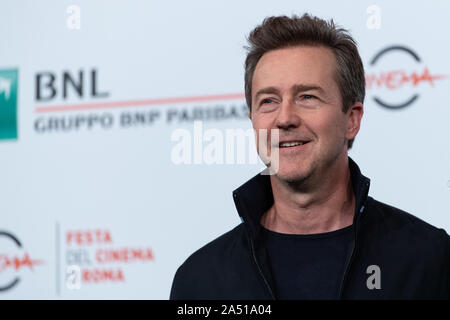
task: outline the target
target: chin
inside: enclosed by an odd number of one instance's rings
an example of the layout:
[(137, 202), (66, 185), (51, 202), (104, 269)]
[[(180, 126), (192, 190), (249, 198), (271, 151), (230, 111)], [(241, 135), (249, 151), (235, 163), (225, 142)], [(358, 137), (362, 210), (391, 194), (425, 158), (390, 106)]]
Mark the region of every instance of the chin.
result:
[(311, 175), (311, 171), (306, 169), (307, 168), (302, 168), (298, 166), (281, 166), (276, 174), (277, 178), (285, 182), (290, 183), (298, 183), (304, 181)]

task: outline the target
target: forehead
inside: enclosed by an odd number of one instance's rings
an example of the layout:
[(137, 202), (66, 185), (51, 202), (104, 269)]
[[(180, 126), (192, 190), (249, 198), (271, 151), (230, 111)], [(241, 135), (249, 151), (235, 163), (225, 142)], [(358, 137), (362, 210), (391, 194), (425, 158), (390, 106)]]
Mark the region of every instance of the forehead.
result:
[(254, 72), (252, 83), (252, 92), (255, 93), (255, 89), (272, 86), (282, 88), (290, 88), (293, 84), (300, 84), (317, 85), (329, 90), (337, 89), (337, 85), (335, 81), (336, 63), (336, 59), (333, 52), (328, 48), (320, 46), (298, 46), (274, 50), (265, 53), (258, 62)]

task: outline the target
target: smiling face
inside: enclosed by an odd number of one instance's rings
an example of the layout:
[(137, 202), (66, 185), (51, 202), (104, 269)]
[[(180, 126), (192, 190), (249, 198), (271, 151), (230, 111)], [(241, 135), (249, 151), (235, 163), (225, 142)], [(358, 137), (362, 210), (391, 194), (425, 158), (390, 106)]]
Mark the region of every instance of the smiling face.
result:
[(279, 152), (279, 167), (276, 176), (282, 180), (292, 182), (304, 181), (314, 176), (317, 182), (326, 175), (326, 171), (339, 159), (346, 159), (347, 149), (347, 140), (354, 138), (358, 132), (362, 111), (362, 103), (357, 103), (350, 107), (347, 113), (342, 112), (342, 100), (338, 85), (335, 80), (336, 64), (335, 56), (330, 49), (319, 46), (297, 46), (269, 51), (262, 56), (255, 69), (252, 82), (252, 103), (250, 117), (255, 130), (266, 129), (270, 135), (270, 129), (279, 129), (279, 144), (274, 146), (266, 146), (272, 152)]

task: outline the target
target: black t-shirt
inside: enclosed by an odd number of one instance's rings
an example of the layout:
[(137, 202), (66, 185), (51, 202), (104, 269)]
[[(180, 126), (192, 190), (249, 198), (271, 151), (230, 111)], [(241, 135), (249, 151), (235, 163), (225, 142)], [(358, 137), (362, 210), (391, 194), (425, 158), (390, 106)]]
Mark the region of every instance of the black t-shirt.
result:
[(318, 234), (299, 235), (293, 234), (282, 234), (263, 228), (263, 238), (267, 247), (276, 287), (277, 297), (281, 299), (338, 299), (340, 286), (344, 271), (347, 252), (353, 233), (353, 225), (334, 231)]

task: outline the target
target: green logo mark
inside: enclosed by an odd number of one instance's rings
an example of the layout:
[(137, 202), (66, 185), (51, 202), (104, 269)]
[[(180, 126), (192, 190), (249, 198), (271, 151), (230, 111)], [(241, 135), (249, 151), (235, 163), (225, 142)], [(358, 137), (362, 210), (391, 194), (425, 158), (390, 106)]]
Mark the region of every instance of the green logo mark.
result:
[(18, 73), (17, 69), (8, 69), (6, 70), (0, 70), (0, 140), (5, 139), (17, 139), (17, 107), (18, 77)]

